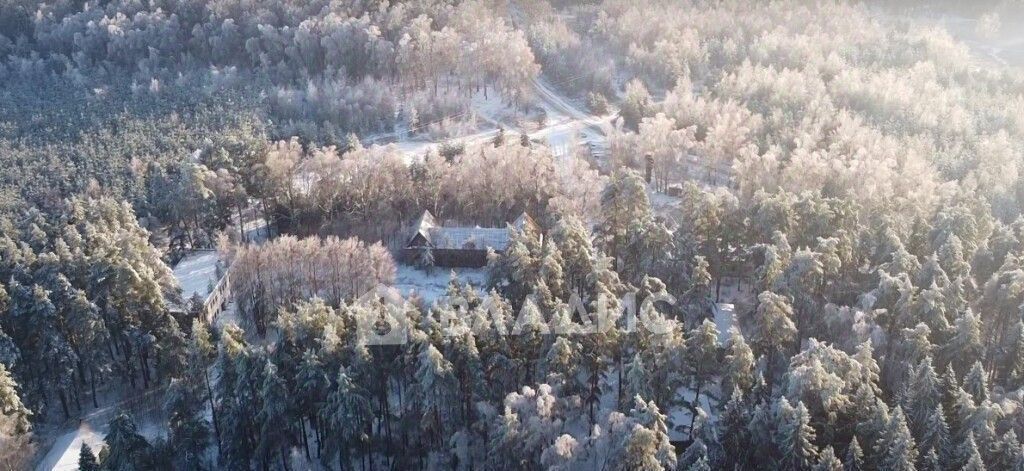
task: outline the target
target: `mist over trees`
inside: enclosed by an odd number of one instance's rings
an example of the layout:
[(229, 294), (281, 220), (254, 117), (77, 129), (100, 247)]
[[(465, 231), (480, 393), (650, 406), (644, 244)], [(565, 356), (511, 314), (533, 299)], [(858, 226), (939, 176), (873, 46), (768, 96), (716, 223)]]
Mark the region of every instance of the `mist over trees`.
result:
[[(0, 443), (0, 458), (28, 450), (59, 425), (100, 407), (104, 392), (160, 392), (162, 420), (154, 437), (129, 413), (110, 416), (103, 447), (74, 449), (81, 469), (847, 469), (1021, 469), (1024, 465), (1024, 218), (1024, 81), (1019, 70), (986, 62), (948, 32), (899, 16), (920, 1), (885, 8), (844, 2), (437, 0), (402, 2), (217, 0), (54, 2), (0, 2)], [(364, 293), (396, 284), (396, 246), (425, 209), (442, 221), (501, 228), (525, 211), (539, 224), (510, 229), (506, 250), (489, 253), (485, 284), (474, 286), (454, 275), (437, 302)], [(234, 322), (206, 326), (167, 268), (185, 252), (216, 247), (230, 263)], [(546, 113), (536, 94), (541, 79), (573, 103), (609, 120), (606, 156), (576, 149), (561, 153), (527, 134)], [(241, 223), (266, 224), (277, 237), (257, 245)], [(1000, 19), (988, 10), (976, 12), (978, 31), (995, 35)], [(408, 138), (437, 143), (419, 156), (404, 151)], [(383, 325), (403, 335), (403, 343), (374, 343)], [(486, 142), (458, 141), (496, 127)], [(629, 305), (655, 296), (676, 302)]]

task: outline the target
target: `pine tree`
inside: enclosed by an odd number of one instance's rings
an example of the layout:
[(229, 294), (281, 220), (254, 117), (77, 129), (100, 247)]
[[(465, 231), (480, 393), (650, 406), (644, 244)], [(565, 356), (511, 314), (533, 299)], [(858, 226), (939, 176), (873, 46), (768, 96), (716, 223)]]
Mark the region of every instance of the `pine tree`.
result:
[(601, 196), (601, 209), (602, 219), (597, 227), (596, 232), (606, 252), (616, 262), (615, 267), (622, 268), (621, 261), (626, 260), (638, 260), (638, 254), (627, 253), (631, 229), (638, 225), (645, 228), (653, 219), (645, 183), (637, 172), (630, 170), (616, 173), (608, 182)]
[(702, 390), (705, 385), (718, 370), (718, 341), (719, 333), (714, 323), (705, 319), (698, 328), (692, 330), (686, 341), (687, 374), (690, 378), (691, 384), (694, 389), (694, 399), (690, 406), (692, 412), (699, 406)]
[(292, 399), (289, 395), (288, 389), (284, 379), (280, 377), (276, 366), (269, 359), (265, 362), (262, 374), (263, 379), (259, 395), (262, 401), (262, 408), (259, 412), (257, 419), (259, 423), (259, 437), (257, 443), (257, 451), (265, 465), (271, 463), (275, 454), (280, 453), (280, 462), (285, 463), (287, 456), (286, 448), (292, 437), (289, 418), (292, 414)]
[(545, 358), (545, 370), (548, 383), (562, 385), (561, 391), (566, 394), (573, 394), (578, 388), (578, 384), (575, 378), (579, 365), (578, 344), (564, 336), (559, 336), (552, 344)]
[(694, 462), (687, 467), (685, 471), (711, 471), (711, 467), (708, 460), (708, 456), (701, 456)]
[(924, 425), (932, 415), (936, 406), (941, 405), (941, 395), (939, 391), (939, 380), (932, 366), (931, 357), (925, 357), (914, 371), (904, 397), (904, 405), (914, 436), (920, 438), (924, 430)]
[(725, 373), (722, 390), (726, 391), (736, 388), (748, 393), (753, 386), (755, 379), (754, 371), (756, 363), (753, 353), (742, 334), (736, 326), (732, 326), (730, 330), (729, 351), (725, 359)]
[(818, 451), (814, 445), (814, 441), (816, 437), (814, 429), (810, 426), (810, 415), (802, 402), (798, 402), (796, 407), (791, 406), (786, 397), (781, 397), (776, 404), (778, 427), (776, 434), (776, 441), (780, 457), (780, 465), (787, 469), (806, 470), (811, 468), (817, 461)]
[[(888, 407), (882, 400), (877, 397), (871, 387), (866, 384), (861, 384), (854, 396), (854, 411), (851, 415), (858, 421), (855, 428), (858, 439), (864, 443), (866, 448), (873, 451), (882, 441), (886, 433), (891, 417)], [(877, 462), (879, 457), (876, 453), (870, 453), (865, 459), (866, 467), (871, 468), (878, 466)]]
[(753, 446), (748, 427), (750, 420), (742, 394), (738, 387), (734, 387), (730, 400), (726, 404), (717, 423), (719, 440), (723, 449), (727, 450), (723, 457), (723, 467), (727, 469), (745, 468)]
[(894, 410), (883, 436), (876, 445), (874, 451), (880, 457), (879, 464), (882, 469), (901, 471), (912, 471), (916, 469), (915, 462), (917, 458), (917, 453), (915, 443), (906, 422), (902, 409), (898, 405)]
[(648, 398), (652, 397), (650, 390), (647, 370), (639, 353), (637, 353), (632, 360), (627, 365), (625, 380), (626, 380), (625, 390), (628, 397), (633, 397), (638, 396)]
[(844, 469), (843, 464), (836, 455), (832, 446), (826, 446), (822, 451), (819, 457), (818, 461), (812, 469), (815, 471), (843, 471)]
[(932, 412), (922, 425), (918, 442), (920, 454), (924, 455), (930, 452), (935, 452), (938, 458), (945, 459), (949, 459), (952, 455), (950, 448), (949, 437), (949, 429), (945, 417), (944, 411), (941, 404), (936, 404)]
[(641, 470), (646, 471), (657, 471), (667, 469), (659, 458), (659, 439), (656, 432), (650, 429), (638, 426), (633, 429), (626, 438), (621, 451), (617, 452), (614, 458), (614, 464), (611, 469), (621, 471)]
[(202, 398), (202, 393), (205, 389), (205, 384), (194, 382), (175, 378), (167, 388), (164, 407), (168, 417), (168, 435), (167, 446), (174, 450), (174, 454), (168, 457), (175, 467), (185, 469), (202, 469), (206, 467), (205, 459), (211, 433), (209, 425), (202, 413), (206, 403)]
[(847, 448), (844, 464), (844, 471), (862, 471), (866, 469), (864, 465), (863, 452), (858, 442), (856, 437), (853, 437)]
[(943, 409), (948, 412), (952, 412), (956, 401), (958, 398), (958, 393), (961, 389), (954, 369), (950, 362), (946, 367), (941, 378), (941, 392)]
[(327, 456), (337, 456), (340, 469), (347, 469), (353, 455), (352, 450), (358, 446), (362, 446), (362, 452), (366, 453), (364, 438), (368, 437), (367, 433), (371, 427), (372, 413), (371, 405), (365, 391), (353, 382), (346, 369), (342, 368), (339, 372), (336, 382), (336, 387), (329, 395), (326, 403), (321, 410), (321, 417), (328, 426), (330, 433), (326, 440)]
[(644, 402), (640, 397), (634, 397), (634, 406), (628, 415), (641, 426), (654, 434), (650, 436), (654, 439), (654, 457), (662, 468), (671, 469), (677, 466), (678, 460), (673, 446), (670, 441), (666, 415), (661, 413), (654, 401)]
[(99, 471), (100, 468), (95, 455), (89, 445), (83, 442), (80, 451), (78, 463), (78, 467), (79, 471)]
[(415, 375), (416, 383), (416, 399), (423, 419), (421, 424), (425, 437), (432, 441), (440, 441), (444, 436), (447, 412), (452, 399), (453, 371), (453, 366), (436, 347), (428, 343), (421, 350), (417, 360), (418, 364)]
[[(781, 358), (783, 352), (788, 351), (797, 337), (797, 331), (793, 319), (793, 310), (787, 299), (782, 296), (767, 291), (759, 294), (755, 320), (755, 329), (752, 341), (762, 354), (768, 357), (769, 372)], [(767, 379), (771, 380), (773, 376), (769, 374)]]
[(322, 403), (326, 400), (327, 389), (330, 383), (318, 356), (314, 350), (308, 348), (304, 353), (295, 375), (295, 380), (297, 396), (295, 400), (300, 421), (300, 434), (307, 457), (309, 457), (309, 439), (304, 422), (308, 422), (319, 437), (317, 412)]
[(105, 456), (101, 464), (102, 469), (112, 471), (129, 471), (146, 468), (145, 464), (150, 451), (150, 445), (137, 431), (135, 424), (128, 414), (122, 413), (113, 418), (109, 424), (109, 430), (104, 440), (105, 444)]
[(1014, 333), (1010, 348), (1004, 357), (1004, 361), (1000, 363), (1004, 365), (1003, 375), (1009, 387), (1013, 388), (1021, 386), (1024, 382), (1024, 319), (1018, 319), (1013, 331)]
[(696, 468), (699, 469), (703, 466), (701, 463), (710, 464), (708, 449), (706, 445), (702, 439), (696, 437), (684, 451), (679, 458), (679, 468), (688, 470)]
[(979, 318), (970, 309), (966, 309), (956, 320), (953, 336), (944, 347), (945, 352), (949, 362), (954, 364), (959, 372), (964, 372), (973, 364), (982, 359), (984, 351), (980, 327), (981, 323)]
[(990, 462), (988, 467), (995, 469), (1013, 469), (1014, 465), (1020, 460), (1021, 446), (1020, 441), (1017, 437), (1016, 433), (1012, 428), (1006, 432), (994, 443), (989, 456)]
[(964, 471), (985, 471), (986, 468), (975, 441), (973, 432), (969, 432), (967, 439), (962, 448), (961, 455), (966, 457), (966, 463), (962, 469)]
[(874, 358), (873, 347), (871, 340), (867, 340), (857, 346), (856, 351), (853, 357), (859, 366), (860, 374), (858, 379), (860, 383), (866, 384), (874, 391), (876, 395), (881, 393), (879, 386), (880, 368), (877, 362)]
[[(961, 388), (957, 388), (956, 396), (952, 407), (949, 411), (949, 422), (951, 433), (951, 438), (953, 443), (962, 444), (966, 441), (968, 433), (973, 433), (972, 421), (977, 411), (978, 406), (975, 404), (972, 396)], [(958, 458), (963, 459), (959, 462), (962, 466), (966, 461), (967, 457), (961, 454)]]
[(946, 303), (942, 291), (934, 282), (930, 287), (922, 290), (915, 299), (915, 304), (912, 310), (916, 321), (924, 322), (932, 331), (940, 335), (948, 331), (950, 327), (946, 315)]
[(688, 316), (686, 320), (688, 324), (704, 321), (713, 316), (714, 298), (711, 274), (709, 270), (709, 264), (705, 257), (699, 255), (694, 257), (687, 288), (682, 298)]
[(14, 433), (19, 434), (23, 434), (30, 431), (31, 425), (28, 419), (32, 414), (23, 404), (17, 392), (17, 385), (6, 368), (3, 363), (0, 363), (0, 414), (12, 421), (12, 428)]
[(980, 404), (988, 399), (989, 395), (987, 380), (987, 375), (980, 361), (974, 363), (970, 370), (964, 378), (963, 388), (974, 398), (976, 404)]
[(943, 469), (942, 462), (938, 454), (935, 449), (930, 449), (925, 453), (919, 458), (921, 462), (917, 468), (922, 471), (942, 471)]

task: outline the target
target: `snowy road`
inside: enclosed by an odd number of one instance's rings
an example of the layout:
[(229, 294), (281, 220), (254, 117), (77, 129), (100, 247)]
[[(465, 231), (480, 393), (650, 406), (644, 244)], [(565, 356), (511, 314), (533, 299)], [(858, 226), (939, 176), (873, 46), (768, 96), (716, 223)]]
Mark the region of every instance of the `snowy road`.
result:
[[(533, 140), (546, 143), (557, 157), (569, 155), (572, 147), (581, 144), (600, 149), (606, 148), (606, 136), (611, 129), (613, 116), (601, 116), (590, 114), (580, 109), (558, 93), (543, 78), (534, 78), (533, 88), (538, 101), (537, 105), (545, 109), (546, 119), (543, 127), (525, 133)], [(435, 151), (445, 142), (464, 145), (470, 147), (492, 141), (498, 133), (497, 127), (442, 141), (420, 140), (400, 140), (392, 144), (404, 153), (409, 162), (419, 160), (429, 152)], [(490, 100), (474, 99), (474, 109), (483, 120), (493, 125), (502, 127), (509, 133), (524, 133), (523, 129), (505, 119), (495, 111), (494, 98)], [(515, 138), (515, 135), (506, 134), (506, 138)]]

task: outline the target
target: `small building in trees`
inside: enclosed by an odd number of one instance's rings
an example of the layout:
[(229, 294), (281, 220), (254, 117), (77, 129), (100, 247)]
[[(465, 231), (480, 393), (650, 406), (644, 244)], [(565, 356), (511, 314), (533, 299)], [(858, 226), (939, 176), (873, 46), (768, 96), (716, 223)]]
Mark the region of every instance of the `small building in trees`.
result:
[(401, 259), (406, 263), (422, 266), (431, 266), (451, 268), (479, 268), (487, 265), (488, 249), (500, 253), (506, 249), (510, 240), (510, 230), (515, 229), (521, 231), (529, 227), (539, 232), (539, 228), (530, 216), (524, 213), (504, 228), (482, 227), (446, 226), (439, 224), (430, 211), (425, 211), (414, 225), (413, 230), (401, 252)]
[(190, 308), (189, 303), (193, 298), (201, 302), (200, 314), (205, 322), (210, 323), (227, 305), (230, 295), (230, 282), (226, 265), (215, 250), (194, 250), (182, 257), (174, 266), (172, 270), (174, 276), (182, 290), (182, 306), (172, 306), (172, 310), (181, 313), (188, 313)]

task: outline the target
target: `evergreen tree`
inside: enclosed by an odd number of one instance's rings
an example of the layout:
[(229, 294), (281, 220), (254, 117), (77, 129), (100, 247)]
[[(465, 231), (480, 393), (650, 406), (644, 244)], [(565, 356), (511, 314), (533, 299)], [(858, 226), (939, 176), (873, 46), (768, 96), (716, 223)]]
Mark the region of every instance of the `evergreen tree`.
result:
[(6, 368), (3, 363), (0, 363), (0, 413), (7, 419), (11, 421), (11, 428), (15, 434), (23, 434), (30, 431), (31, 425), (28, 419), (32, 414), (23, 404), (17, 392), (17, 385)]
[[(882, 400), (877, 397), (871, 387), (866, 384), (861, 384), (854, 396), (854, 411), (852, 415), (858, 420), (855, 429), (857, 438), (864, 443), (866, 448), (873, 451), (882, 443), (886, 434), (891, 417), (888, 407)], [(871, 453), (865, 456), (865, 467), (870, 468), (878, 466), (879, 454)]]
[(882, 469), (912, 471), (916, 469), (917, 452), (915, 443), (906, 422), (902, 409), (898, 405), (892, 414), (883, 436), (876, 445), (874, 451), (879, 457), (879, 464)]
[(826, 446), (822, 451), (819, 456), (818, 462), (811, 468), (815, 471), (843, 471), (844, 469), (843, 464), (837, 456), (831, 446)]
[(206, 402), (201, 398), (205, 385), (175, 378), (168, 387), (166, 394), (164, 407), (168, 417), (168, 439), (166, 445), (175, 451), (167, 460), (177, 468), (186, 469), (206, 469), (206, 462), (205, 458), (211, 435), (210, 426), (203, 415)]
[(982, 359), (984, 350), (980, 327), (980, 318), (968, 309), (963, 311), (956, 321), (953, 335), (944, 347), (945, 352), (949, 362), (955, 365), (957, 370), (965, 373), (969, 367)]
[(719, 440), (725, 452), (723, 458), (723, 467), (727, 469), (743, 468), (747, 466), (752, 446), (752, 441), (748, 427), (750, 418), (739, 387), (734, 387), (730, 400), (726, 404), (717, 423)]
[(329, 381), (318, 356), (312, 349), (307, 349), (304, 353), (295, 375), (295, 384), (297, 395), (295, 402), (300, 415), (300, 434), (307, 457), (309, 459), (309, 440), (306, 428), (306, 420), (319, 437), (318, 426), (319, 422), (316, 418), (319, 408), (326, 399), (327, 389), (329, 385)]
[[(686, 343), (687, 372), (694, 390), (694, 398), (690, 406), (691, 411), (695, 411), (699, 407), (702, 390), (706, 384), (718, 370), (718, 360), (719, 356), (718, 341), (719, 333), (714, 323), (706, 319), (697, 328), (691, 331)], [(691, 434), (693, 425), (691, 420)]]
[(645, 183), (637, 172), (630, 170), (618, 172), (610, 179), (601, 196), (602, 219), (595, 230), (607, 253), (616, 263), (616, 268), (622, 268), (621, 261), (638, 259), (637, 254), (627, 253), (631, 231), (636, 225), (645, 226), (653, 220)]
[(1010, 347), (1001, 363), (1003, 366), (1003, 376), (1009, 387), (1014, 388), (1024, 385), (1024, 319), (1018, 319), (1013, 331), (1013, 336)]
[(1006, 432), (993, 444), (989, 457), (990, 461), (988, 467), (995, 469), (1013, 469), (1014, 465), (1019, 461), (1021, 451), (1020, 442), (1014, 430), (1011, 429)]
[(784, 396), (776, 402), (776, 410), (778, 425), (776, 440), (780, 458), (779, 465), (787, 469), (804, 470), (810, 469), (817, 461), (818, 451), (814, 444), (816, 436), (814, 430), (810, 424), (810, 415), (802, 402), (798, 402), (796, 407), (791, 406)]
[(949, 429), (945, 417), (944, 411), (941, 404), (936, 404), (932, 412), (922, 425), (918, 441), (918, 448), (922, 456), (926, 456), (930, 452), (934, 452), (938, 458), (948, 460), (953, 456), (949, 440)]
[(919, 464), (918, 469), (922, 471), (942, 471), (943, 469), (942, 462), (939, 456), (935, 449), (929, 449), (925, 454), (924, 452), (920, 458), (921, 463)]
[(562, 385), (562, 391), (567, 394), (572, 394), (578, 390), (578, 384), (575, 379), (579, 366), (578, 344), (564, 336), (559, 336), (552, 344), (545, 358), (546, 377), (549, 384)]
[(106, 471), (131, 471), (139, 469), (146, 469), (150, 451), (150, 445), (137, 431), (136, 426), (132, 419), (126, 413), (120, 413), (111, 420), (108, 426), (109, 430), (104, 440), (105, 446), (103, 459), (101, 463), (102, 469)]
[(83, 442), (80, 451), (78, 463), (78, 467), (79, 471), (99, 471), (100, 469), (99, 465), (93, 452), (89, 445)]
[[(676, 467), (678, 463), (675, 449), (671, 443), (668, 432), (667, 416), (660, 412), (656, 404), (652, 401), (644, 401), (638, 395), (634, 400), (634, 406), (630, 411), (630, 417), (651, 434), (644, 433), (640, 441), (643, 445), (644, 453), (651, 452), (661, 469), (671, 469)], [(647, 462), (647, 457), (641, 461)], [(650, 444), (647, 440), (653, 440)]]
[(725, 374), (723, 380), (722, 390), (724, 391), (736, 388), (748, 393), (755, 383), (755, 370), (756, 362), (753, 353), (742, 334), (736, 326), (731, 326), (730, 331), (730, 338), (728, 346), (728, 353), (725, 359)]
[(961, 455), (966, 457), (966, 463), (962, 469), (964, 471), (985, 471), (986, 468), (974, 438), (973, 432), (970, 432), (961, 450)]
[(686, 471), (711, 471), (711, 467), (708, 460), (708, 456), (700, 456), (697, 460), (688, 466), (687, 465)]
[(327, 402), (321, 412), (322, 418), (328, 426), (330, 433), (325, 442), (328, 451), (327, 456), (336, 456), (340, 469), (347, 469), (354, 455), (353, 450), (358, 447), (362, 455), (368, 452), (366, 440), (372, 424), (372, 408), (364, 390), (355, 384), (346, 370), (342, 368), (339, 372), (334, 390), (328, 395)]
[[(769, 372), (777, 368), (776, 364), (780, 362), (784, 353), (790, 350), (797, 337), (797, 331), (793, 319), (793, 310), (788, 301), (782, 296), (767, 291), (759, 294), (755, 318), (755, 328), (752, 341), (762, 354), (767, 355)], [(769, 381), (773, 378), (773, 374), (767, 374)]]
[(964, 379), (963, 387), (974, 399), (976, 404), (980, 404), (988, 399), (989, 395), (987, 380), (987, 375), (979, 360), (971, 368)]
[(682, 302), (686, 309), (688, 325), (701, 322), (713, 316), (714, 300), (715, 299), (712, 287), (712, 278), (707, 260), (699, 255), (694, 258), (687, 288), (682, 297)]
[(625, 389), (629, 397), (633, 397), (637, 396), (644, 397), (651, 397), (652, 395), (649, 385), (648, 373), (639, 352), (634, 357), (627, 365), (627, 369), (625, 378), (626, 382)]
[(864, 465), (863, 452), (858, 442), (856, 437), (853, 437), (847, 448), (846, 456), (844, 462), (844, 471), (861, 471), (865, 469)]
[(924, 430), (925, 424), (933, 414), (935, 407), (941, 405), (941, 395), (939, 389), (939, 381), (931, 362), (931, 357), (925, 357), (914, 371), (904, 397), (904, 405), (914, 436), (920, 438)]
[(942, 404), (944, 411), (952, 412), (960, 390), (959, 381), (951, 363), (949, 363), (943, 373), (941, 380), (941, 390)]
[(881, 393), (879, 386), (880, 368), (874, 357), (873, 348), (871, 340), (867, 340), (857, 346), (856, 351), (853, 357), (859, 366), (860, 377), (858, 379), (861, 384), (866, 384), (874, 391), (876, 395)]

